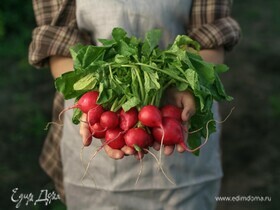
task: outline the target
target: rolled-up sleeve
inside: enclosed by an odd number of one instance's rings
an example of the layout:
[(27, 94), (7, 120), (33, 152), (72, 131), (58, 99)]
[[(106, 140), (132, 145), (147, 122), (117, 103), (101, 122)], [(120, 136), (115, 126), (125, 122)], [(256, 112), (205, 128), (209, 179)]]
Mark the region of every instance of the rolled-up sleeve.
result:
[(89, 44), (90, 40), (88, 34), (84, 32), (78, 30), (76, 21), (75, 8), (75, 1), (71, 0), (50, 0), (46, 1), (42, 0), (33, 0), (33, 5), (35, 17), (37, 25), (34, 29), (32, 33), (32, 40), (29, 46), (29, 63), (34, 66), (38, 68), (48, 65), (48, 60), (50, 56), (58, 55), (65, 56), (70, 56), (69, 48), (74, 45), (78, 43)]
[(220, 46), (224, 46), (225, 50), (231, 50), (238, 42), (240, 38), (241, 30), (239, 25), (235, 19), (230, 16), (232, 1), (230, 0), (194, 0), (192, 7), (189, 35), (191, 37), (200, 43), (202, 49), (208, 49), (215, 48)]

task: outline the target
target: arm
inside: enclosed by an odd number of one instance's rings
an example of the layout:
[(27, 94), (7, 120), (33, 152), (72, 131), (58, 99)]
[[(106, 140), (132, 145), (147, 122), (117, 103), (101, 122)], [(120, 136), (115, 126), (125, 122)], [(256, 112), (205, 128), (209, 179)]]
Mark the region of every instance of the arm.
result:
[(57, 56), (51, 56), (49, 60), (49, 64), (51, 72), (52, 75), (54, 79), (55, 79), (60, 76), (64, 73), (65, 73), (72, 70), (73, 68), (73, 62), (72, 58), (63, 56), (55, 55)]

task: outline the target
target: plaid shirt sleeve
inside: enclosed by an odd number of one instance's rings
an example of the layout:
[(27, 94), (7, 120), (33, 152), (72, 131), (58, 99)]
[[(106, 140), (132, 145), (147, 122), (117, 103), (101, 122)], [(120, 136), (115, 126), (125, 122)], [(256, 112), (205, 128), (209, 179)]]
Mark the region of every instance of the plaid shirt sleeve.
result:
[(225, 50), (231, 50), (237, 43), (240, 37), (240, 28), (238, 24), (230, 15), (230, 11), (232, 4), (232, 0), (193, 0), (193, 3), (191, 13), (190, 23), (188, 35), (200, 43), (202, 49), (208, 49), (215, 48), (220, 46), (224, 46)]
[(79, 31), (77, 27), (76, 19), (75, 14), (75, 0), (50, 0), (46, 1), (40, 0), (33, 0), (33, 5), (34, 11), (37, 27), (33, 30), (32, 37), (32, 41), (29, 47), (29, 63), (34, 66), (38, 68), (42, 67), (48, 64), (48, 58), (53, 55), (70, 56), (69, 49), (72, 46), (77, 43), (90, 43), (89, 36), (84, 32)]

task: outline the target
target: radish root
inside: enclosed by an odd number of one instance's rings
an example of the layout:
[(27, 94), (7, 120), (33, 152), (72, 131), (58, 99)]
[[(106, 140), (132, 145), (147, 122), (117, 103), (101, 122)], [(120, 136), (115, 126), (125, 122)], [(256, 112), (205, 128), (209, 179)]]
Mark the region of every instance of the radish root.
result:
[(162, 166), (159, 161), (159, 160), (154, 153), (153, 153), (147, 149), (144, 148), (143, 150), (150, 154), (156, 161), (158, 165), (159, 168), (165, 177), (171, 184), (175, 185), (175, 183), (165, 172)]
[[(83, 153), (85, 146), (84, 145), (81, 147), (80, 156), (81, 163), (84, 168), (85, 171), (86, 169), (86, 165), (83, 158)], [(96, 183), (94, 178), (92, 174), (90, 174), (90, 176), (95, 186), (96, 186)], [(83, 178), (81, 181), (83, 185), (84, 185), (84, 184), (83, 180), (84, 182)]]
[(81, 179), (83, 181), (89, 169), (90, 165), (92, 161), (95, 157), (104, 147), (112, 142), (118, 138), (123, 132), (120, 132), (115, 138), (107, 142), (105, 142), (94, 152), (89, 161), (86, 167), (83, 175)]
[[(143, 164), (144, 166), (143, 162), (143, 158), (140, 157), (139, 162), (140, 160), (140, 168), (137, 178), (135, 182), (135, 187), (137, 185), (141, 176), (143, 169)], [(139, 152), (138, 153), (139, 155)]]
[[(190, 152), (194, 152), (198, 150), (204, 146), (208, 141), (209, 137), (209, 123), (214, 122), (219, 123), (217, 124), (221, 124), (225, 122), (230, 116), (235, 108), (234, 106), (233, 109), (232, 107), (229, 113), (225, 118), (225, 119), (221, 121), (216, 120), (212, 119), (214, 120), (209, 120), (206, 124), (206, 137), (204, 142), (199, 146), (194, 149), (190, 149), (186, 147), (187, 146), (181, 144), (184, 148), (186, 151)], [(203, 128), (199, 128), (201, 129), (198, 129), (192, 132), (193, 133), (197, 132)]]
[(163, 141), (165, 136), (165, 132), (163, 126), (161, 126), (162, 132), (162, 136), (160, 145), (159, 158), (159, 163), (158, 163), (161, 167), (162, 165), (162, 155), (163, 145)]
[(62, 118), (62, 114), (69, 110), (76, 108), (78, 108), (77, 105), (75, 105), (64, 109), (59, 113), (58, 117), (59, 121), (63, 121), (60, 119)]
[(52, 124), (57, 126), (61, 126), (65, 125), (62, 123), (52, 122), (48, 122), (45, 128), (44, 129), (44, 130), (48, 130), (51, 124), (52, 126)]

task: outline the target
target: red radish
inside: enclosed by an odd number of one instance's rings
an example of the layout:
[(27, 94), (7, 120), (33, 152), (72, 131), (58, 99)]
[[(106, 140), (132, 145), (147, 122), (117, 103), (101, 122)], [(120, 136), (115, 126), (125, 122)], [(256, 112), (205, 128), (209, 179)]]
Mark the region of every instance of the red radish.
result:
[(160, 145), (160, 152), (159, 163), (161, 164), (162, 149), (164, 136), (165, 134), (162, 123), (162, 116), (160, 111), (157, 106), (151, 105), (147, 105), (143, 107), (142, 107), (140, 111), (139, 110), (138, 118), (141, 123), (146, 126), (154, 128), (154, 127), (158, 127), (162, 129), (163, 133)]
[(125, 144), (124, 136), (123, 131), (119, 128), (115, 128), (111, 129), (108, 129), (106, 132), (105, 137), (105, 141), (111, 148), (116, 149), (121, 149)]
[(160, 110), (161, 110), (162, 117), (169, 117), (177, 119), (178, 121), (182, 121), (181, 115), (182, 113), (182, 109), (176, 106), (169, 104), (168, 105), (164, 105)]
[(93, 137), (98, 138), (104, 138), (105, 136), (106, 130), (108, 129), (103, 128), (100, 124), (99, 122), (96, 123), (91, 126), (90, 124), (90, 131)]
[(66, 111), (76, 108), (80, 109), (83, 113), (86, 113), (91, 109), (95, 108), (98, 105), (96, 104), (99, 94), (99, 92), (95, 91), (89, 91), (82, 95), (80, 99), (78, 100), (76, 104), (61, 111), (58, 117), (60, 119), (61, 119), (61, 115)]
[(125, 133), (124, 137), (126, 145), (130, 147), (135, 149), (135, 145), (136, 146), (140, 148), (148, 148), (146, 147), (150, 146), (151, 140), (151, 138), (149, 134), (142, 128), (131, 128)]
[(153, 136), (150, 134), (149, 135), (148, 145), (149, 147), (153, 146), (154, 140)]
[(112, 111), (106, 111), (104, 112), (103, 112), (100, 118), (100, 125), (105, 128), (107, 129), (116, 128), (119, 124), (119, 118), (117, 113)]
[(89, 110), (87, 114), (87, 121), (90, 126), (95, 124), (96, 123), (100, 121), (100, 118), (102, 114), (104, 111), (103, 107), (101, 105), (97, 105), (96, 107)]
[[(159, 128), (153, 128), (152, 130), (152, 134), (155, 140), (159, 142), (161, 142), (165, 145), (171, 145), (178, 144), (182, 146), (186, 151), (190, 152), (194, 152), (200, 149), (207, 143), (209, 134), (209, 128), (208, 130), (209, 123), (213, 122), (213, 121), (217, 123), (222, 123), (228, 118), (231, 113), (233, 109), (232, 109), (229, 115), (223, 121), (209, 120), (206, 124), (206, 137), (203, 143), (201, 144), (197, 147), (193, 149), (188, 148), (187, 144), (188, 143), (184, 141), (184, 130), (188, 135), (188, 130), (185, 130), (184, 128), (179, 121), (173, 118), (167, 117), (163, 118), (163, 129)], [(162, 137), (164, 133), (165, 134), (163, 138), (163, 142)]]
[(121, 129), (125, 131), (135, 126), (135, 125), (138, 121), (138, 112), (136, 108), (134, 107), (129, 110), (125, 112), (123, 109), (120, 112), (120, 125), (119, 125)]
[[(178, 144), (182, 146), (185, 150), (189, 152), (193, 152), (201, 148), (207, 141), (206, 141), (202, 144), (194, 149), (189, 149), (184, 140), (184, 132), (181, 123), (177, 120), (173, 118), (168, 117), (164, 117), (166, 118), (163, 118), (163, 128), (158, 128), (160, 127), (154, 128), (152, 130), (152, 134), (155, 140), (159, 142), (163, 142), (163, 144), (166, 145), (173, 145)], [(163, 136), (164, 133), (164, 138)]]
[(163, 134), (164, 132), (165, 134), (163, 140), (163, 144), (166, 145), (173, 145), (177, 144), (184, 143), (184, 135), (181, 124), (179, 121), (173, 118), (168, 117), (164, 117), (166, 118), (163, 118), (163, 128), (157, 127), (153, 128), (152, 130), (152, 134), (156, 142), (161, 142)]
[(162, 116), (160, 111), (156, 106), (152, 105), (147, 105), (143, 107), (142, 107), (138, 115), (138, 118), (141, 123), (146, 126), (151, 127), (162, 127)]

